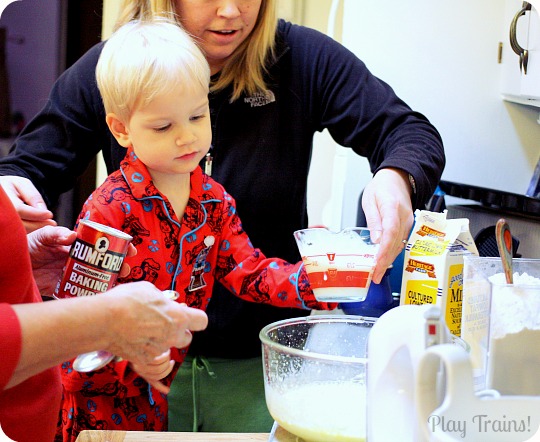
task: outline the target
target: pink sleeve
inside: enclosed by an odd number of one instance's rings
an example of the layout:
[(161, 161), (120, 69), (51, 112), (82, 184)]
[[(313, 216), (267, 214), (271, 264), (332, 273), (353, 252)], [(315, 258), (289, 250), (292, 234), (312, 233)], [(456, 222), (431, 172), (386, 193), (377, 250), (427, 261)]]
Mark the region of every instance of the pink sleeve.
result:
[(0, 304), (0, 353), (2, 356), (2, 362), (0, 365), (0, 391), (3, 391), (6, 385), (11, 378), (19, 360), (22, 348), (22, 334), (20, 324), (17, 316), (10, 304)]

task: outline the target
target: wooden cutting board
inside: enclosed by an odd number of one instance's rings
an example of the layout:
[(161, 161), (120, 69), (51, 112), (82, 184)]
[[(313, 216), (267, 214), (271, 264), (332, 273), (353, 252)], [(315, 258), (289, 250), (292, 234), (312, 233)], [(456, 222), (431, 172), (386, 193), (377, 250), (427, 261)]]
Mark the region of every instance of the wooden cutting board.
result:
[(269, 438), (269, 433), (201, 433), (179, 432), (168, 432), (108, 431), (84, 430), (77, 438), (76, 442), (148, 442), (153, 441), (158, 442), (263, 442), (267, 442)]

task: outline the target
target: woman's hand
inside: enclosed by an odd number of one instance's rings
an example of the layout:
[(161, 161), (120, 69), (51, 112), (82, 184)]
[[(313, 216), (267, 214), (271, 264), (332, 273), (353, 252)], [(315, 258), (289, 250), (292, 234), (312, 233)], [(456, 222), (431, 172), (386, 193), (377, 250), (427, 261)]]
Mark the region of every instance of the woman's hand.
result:
[(208, 318), (204, 311), (186, 306), (166, 298), (161, 291), (151, 284), (145, 281), (120, 284), (104, 294), (95, 296), (97, 303), (104, 303), (109, 318), (105, 342), (102, 348), (135, 364), (146, 365), (150, 363), (157, 357), (173, 347), (184, 348), (192, 342), (192, 331), (199, 331), (205, 329), (208, 323)]
[(0, 176), (0, 184), (10, 199), (21, 219), (28, 234), (29, 233), (47, 225), (52, 226), (58, 225), (53, 219), (53, 213), (47, 207), (41, 195), (30, 180), (26, 178), (17, 176)]
[(31, 232), (27, 235), (29, 251), (31, 259), (34, 278), (42, 296), (52, 296), (58, 281), (62, 275), (62, 271), (69, 254), (69, 249), (76, 237), (76, 233), (64, 227), (59, 227), (47, 226)]
[(368, 226), (372, 231), (372, 240), (380, 245), (373, 277), (373, 282), (380, 283), (385, 272), (405, 246), (408, 237), (414, 221), (411, 199), (412, 191), (408, 179), (407, 173), (399, 169), (386, 168), (379, 170), (363, 191), (362, 204)]
[[(208, 325), (208, 318), (204, 311), (188, 307), (166, 298), (161, 291), (147, 281), (121, 284), (106, 292), (95, 296), (77, 297), (55, 301), (13, 305), (12, 307), (19, 319), (22, 335), (22, 350), (17, 367), (7, 386), (9, 388), (48, 368), (74, 357), (79, 354), (95, 350), (106, 350), (130, 362), (154, 380), (168, 372), (168, 352), (171, 347), (183, 348), (191, 343), (192, 332), (202, 330)], [(160, 391), (167, 387), (154, 385)]]

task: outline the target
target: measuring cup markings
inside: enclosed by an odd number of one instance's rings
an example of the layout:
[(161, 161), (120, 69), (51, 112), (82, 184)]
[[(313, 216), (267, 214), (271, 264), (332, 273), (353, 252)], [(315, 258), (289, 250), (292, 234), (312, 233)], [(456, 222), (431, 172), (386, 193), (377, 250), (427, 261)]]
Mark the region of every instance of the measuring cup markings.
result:
[(370, 241), (370, 233), (368, 229), (362, 228), (349, 228), (337, 233), (321, 228), (313, 228), (295, 232), (295, 237), (304, 265), (307, 276), (316, 298), (320, 301), (361, 301), (365, 299), (370, 284), (378, 246)]

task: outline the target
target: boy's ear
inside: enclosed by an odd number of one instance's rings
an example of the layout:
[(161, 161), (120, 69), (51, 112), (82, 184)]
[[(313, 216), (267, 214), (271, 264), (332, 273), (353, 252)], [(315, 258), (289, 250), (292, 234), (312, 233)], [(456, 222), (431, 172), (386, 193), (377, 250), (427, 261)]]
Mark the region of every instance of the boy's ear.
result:
[(113, 113), (106, 114), (106, 122), (111, 132), (121, 146), (127, 148), (131, 146), (131, 142), (129, 134), (127, 129), (124, 123)]

